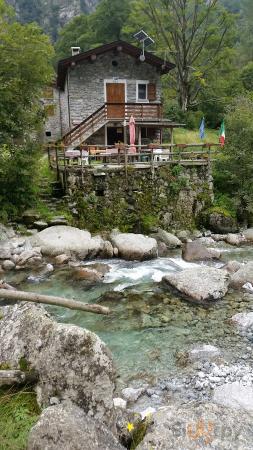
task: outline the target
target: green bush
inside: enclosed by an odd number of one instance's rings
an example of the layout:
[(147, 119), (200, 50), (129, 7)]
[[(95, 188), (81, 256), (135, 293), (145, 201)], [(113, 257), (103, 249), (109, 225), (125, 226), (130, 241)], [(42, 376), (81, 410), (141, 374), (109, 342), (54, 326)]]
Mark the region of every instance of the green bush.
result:
[[(253, 210), (253, 186), (252, 179), (253, 157), (253, 99), (250, 95), (246, 97), (239, 97), (234, 100), (233, 104), (229, 106), (225, 117), (226, 131), (226, 144), (222, 150), (222, 155), (216, 162), (214, 173), (214, 179), (216, 195), (220, 202), (225, 201), (226, 208), (235, 215), (235, 211), (239, 221), (245, 224), (252, 222)], [(219, 204), (216, 206), (224, 206)]]
[(36, 200), (37, 192), (37, 178), (38, 168), (39, 146), (29, 143), (26, 145), (2, 145), (0, 148), (0, 203), (1, 207), (0, 220), (6, 221), (8, 219), (17, 219), (22, 212), (27, 208), (33, 206)]

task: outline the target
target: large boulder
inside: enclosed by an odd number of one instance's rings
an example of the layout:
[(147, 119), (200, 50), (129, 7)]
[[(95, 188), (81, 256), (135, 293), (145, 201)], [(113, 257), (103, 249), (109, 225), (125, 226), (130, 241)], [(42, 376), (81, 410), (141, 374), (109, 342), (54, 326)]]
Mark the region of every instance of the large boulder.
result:
[(182, 256), (184, 260), (189, 262), (193, 261), (208, 260), (219, 259), (221, 255), (220, 251), (219, 250), (207, 248), (199, 242), (195, 241), (191, 242), (188, 242), (184, 245), (182, 253)]
[(67, 226), (53, 226), (42, 231), (30, 238), (30, 241), (34, 247), (40, 247), (42, 254), (50, 256), (57, 256), (62, 254), (75, 255), (81, 258), (85, 258), (89, 256), (97, 256), (104, 248), (104, 242), (102, 238), (98, 237), (92, 238), (90, 232)]
[(168, 249), (172, 249), (183, 246), (182, 245), (182, 242), (174, 235), (164, 230), (160, 229), (158, 229), (157, 233), (156, 233), (152, 236), (159, 242), (161, 242), (165, 244)]
[(37, 371), (39, 379), (37, 387), (38, 403), (44, 407), (49, 406), (53, 399), (60, 402), (69, 399), (79, 406), (88, 414), (99, 420), (103, 420), (109, 424), (113, 422), (113, 397), (115, 372), (111, 355), (103, 342), (93, 333), (73, 325), (57, 324), (43, 308), (29, 303), (24, 303), (2, 308), (1, 312), (3, 316), (0, 321), (0, 365), (7, 363), (13, 370), (25, 365), (27, 369)]
[(236, 246), (240, 246), (241, 244), (245, 242), (245, 237), (243, 235), (239, 234), (228, 233), (225, 239), (225, 240), (228, 244)]
[(253, 312), (248, 312), (250, 313), (239, 313), (233, 316), (231, 320), (240, 327), (244, 329), (252, 328), (253, 326)]
[(78, 407), (68, 403), (61, 405), (53, 406), (44, 410), (36, 425), (33, 427), (29, 436), (27, 450), (85, 450), (123, 450), (123, 448), (119, 443), (113, 433), (109, 430), (100, 422), (89, 417)]
[(243, 287), (246, 283), (251, 283), (253, 286), (253, 262), (249, 262), (246, 264), (241, 266), (238, 271), (237, 271), (231, 276), (230, 285), (232, 287), (235, 289), (239, 289)]
[(213, 401), (221, 405), (237, 409), (243, 409), (244, 411), (248, 411), (252, 413), (253, 409), (253, 386), (244, 386), (241, 382), (236, 381), (232, 383), (225, 383), (219, 386), (215, 387), (213, 395)]
[(246, 241), (251, 242), (253, 242), (253, 228), (250, 228), (248, 229), (243, 232), (244, 238), (245, 236)]
[(209, 267), (197, 267), (184, 270), (183, 271), (169, 274), (163, 278), (164, 282), (174, 289), (184, 297), (200, 302), (218, 300), (226, 295), (228, 288), (228, 275), (226, 271)]
[(219, 234), (228, 233), (233, 233), (237, 231), (238, 231), (238, 225), (236, 219), (235, 219), (230, 216), (217, 212), (212, 212), (209, 216), (208, 221), (208, 225), (210, 229), (214, 232)]
[(113, 232), (111, 232), (110, 239), (114, 247), (118, 248), (118, 255), (122, 258), (128, 260), (141, 260), (139, 261), (147, 260), (158, 257), (158, 248), (156, 240), (152, 238), (139, 234)]
[(252, 450), (253, 435), (252, 418), (247, 412), (235, 410), (213, 403), (204, 403), (202, 404), (191, 402), (184, 405), (173, 404), (170, 406), (162, 408), (153, 415), (153, 424), (149, 429), (143, 441), (137, 448), (139, 450), (149, 450), (153, 449), (160, 450), (193, 450), (197, 449), (204, 450), (210, 449), (219, 450), (237, 449)]
[(7, 227), (2, 224), (0, 224), (0, 241), (6, 241), (15, 237), (15, 233), (13, 229), (11, 227)]

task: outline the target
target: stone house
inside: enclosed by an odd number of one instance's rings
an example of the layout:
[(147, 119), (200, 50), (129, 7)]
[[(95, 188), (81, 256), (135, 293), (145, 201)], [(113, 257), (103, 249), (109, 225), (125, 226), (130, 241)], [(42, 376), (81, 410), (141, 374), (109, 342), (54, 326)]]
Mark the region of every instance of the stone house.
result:
[(79, 48), (72, 48), (72, 56), (58, 62), (56, 85), (48, 89), (43, 100), (46, 112), (45, 133), (47, 141), (55, 141), (60, 139), (68, 146), (74, 147), (84, 143), (92, 145), (113, 145), (119, 142), (128, 143), (128, 123), (132, 114), (135, 118), (137, 129), (137, 140), (139, 144), (162, 140), (162, 133), (164, 128), (172, 128), (177, 125), (163, 118), (161, 95), (161, 77), (166, 74), (175, 67), (172, 63), (166, 61), (146, 51), (144, 58), (141, 49), (123, 41), (117, 41), (82, 53)]

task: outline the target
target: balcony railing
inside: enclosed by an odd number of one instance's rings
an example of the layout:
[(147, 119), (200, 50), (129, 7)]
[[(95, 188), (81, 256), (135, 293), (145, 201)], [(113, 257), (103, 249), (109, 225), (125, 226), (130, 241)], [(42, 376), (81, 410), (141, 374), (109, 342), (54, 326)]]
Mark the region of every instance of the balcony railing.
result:
[(135, 120), (147, 121), (154, 120), (154, 121), (161, 120), (163, 116), (163, 109), (161, 103), (105, 103), (106, 113), (107, 119), (124, 119), (129, 120), (132, 115), (134, 116)]

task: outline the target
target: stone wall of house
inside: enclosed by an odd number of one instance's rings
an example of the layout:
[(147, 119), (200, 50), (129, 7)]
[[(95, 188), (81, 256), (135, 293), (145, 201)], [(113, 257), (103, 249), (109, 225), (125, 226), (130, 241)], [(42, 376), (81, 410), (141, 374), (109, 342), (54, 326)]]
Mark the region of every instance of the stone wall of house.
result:
[(83, 175), (69, 171), (67, 175), (67, 191), (71, 198), (71, 202), (76, 205), (79, 215), (80, 225), (90, 228), (118, 227), (124, 230), (143, 231), (151, 225), (160, 226), (168, 230), (194, 227), (201, 211), (211, 203), (213, 196), (212, 179), (208, 165), (195, 165), (183, 167), (178, 165), (166, 165), (155, 168), (153, 174), (150, 168), (140, 169), (128, 167), (126, 175), (125, 169), (86, 170)]
[[(156, 103), (161, 101), (161, 82), (160, 75), (156, 68), (148, 64), (137, 61), (132, 57), (124, 53), (115, 54), (114, 51), (98, 56), (95, 62), (86, 61), (81, 64), (76, 66), (69, 70), (69, 93), (70, 117), (72, 125), (79, 123), (102, 106), (105, 102), (105, 87), (104, 80), (106, 79), (115, 82), (122, 80), (126, 80), (127, 85), (126, 102), (136, 102), (136, 80), (144, 80), (157, 84), (157, 98)], [(117, 62), (117, 66), (112, 65), (112, 61)]]
[[(46, 92), (44, 98), (42, 99), (43, 103), (45, 116), (44, 135), (44, 142), (48, 142), (57, 140), (61, 135), (61, 117), (60, 110), (59, 91), (53, 87), (49, 87)], [(47, 135), (47, 133), (51, 133), (51, 136)]]

